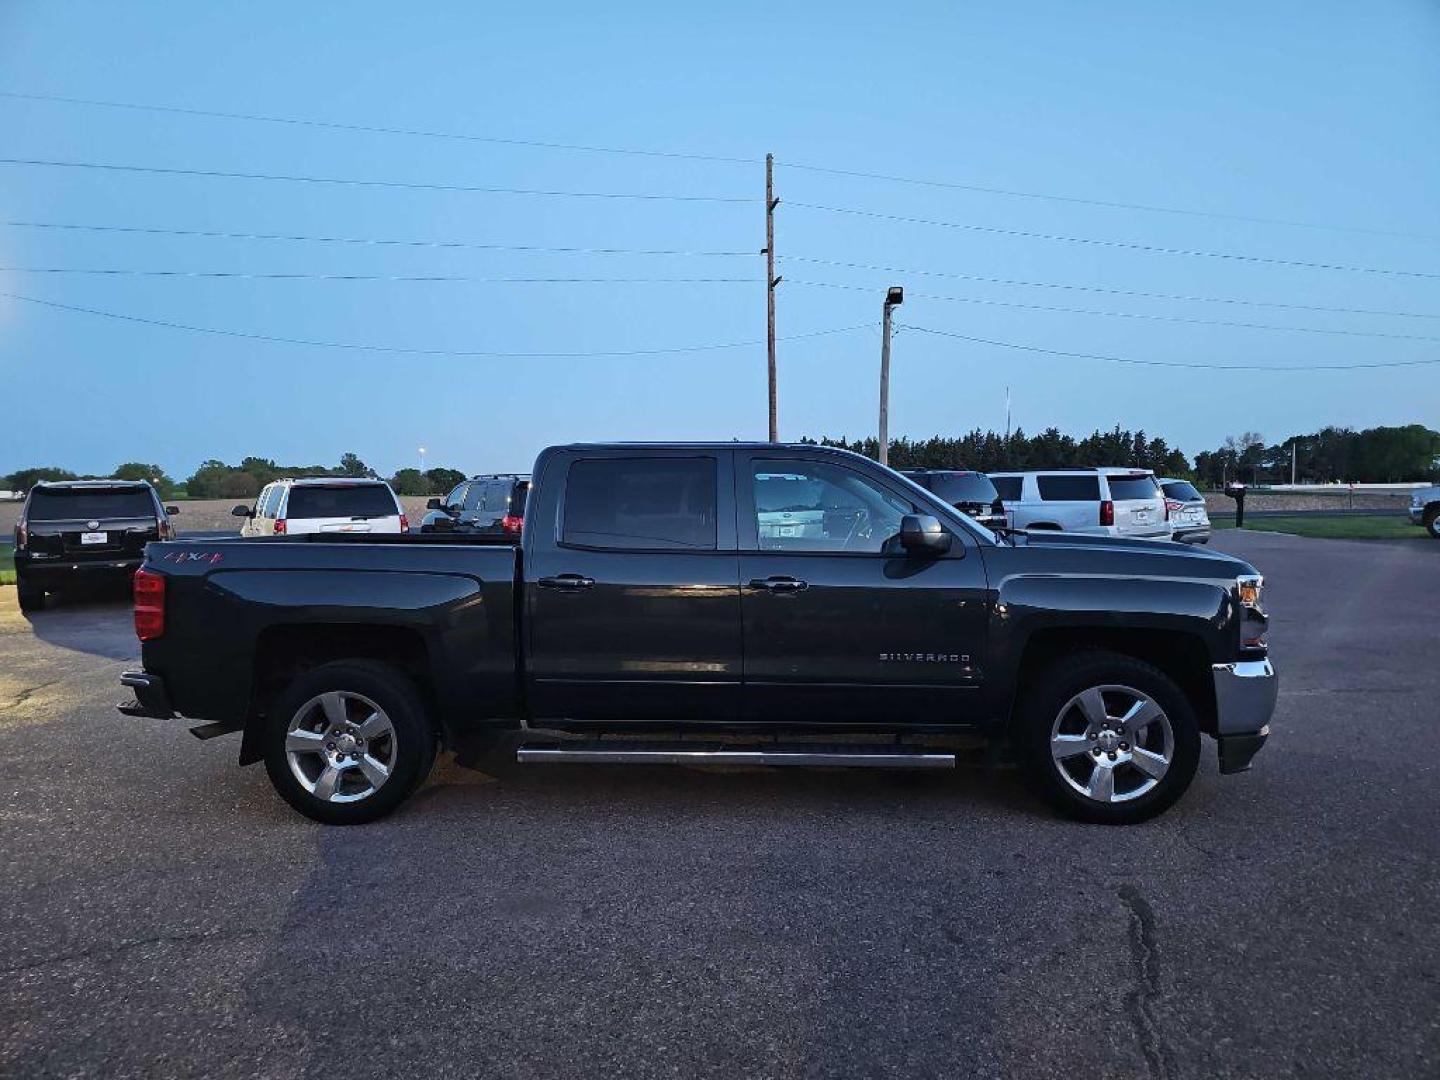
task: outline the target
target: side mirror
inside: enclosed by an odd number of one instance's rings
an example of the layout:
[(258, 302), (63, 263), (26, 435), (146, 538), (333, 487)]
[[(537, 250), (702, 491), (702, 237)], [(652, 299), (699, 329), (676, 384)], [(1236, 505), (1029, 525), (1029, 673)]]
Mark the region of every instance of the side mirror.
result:
[(443, 504), (441, 499), (432, 497), (426, 502), (426, 510), (443, 510)]
[(178, 515), (181, 511), (180, 507), (171, 505), (164, 508), (167, 515), (172, 516)]
[(908, 514), (902, 518), (900, 534), (901, 545), (907, 553), (938, 555), (950, 551), (953, 537), (944, 530), (939, 521), (931, 515)]
[(232, 516), (239, 517), (244, 517), (248, 518), (253, 516), (251, 508), (244, 505), (236, 505), (231, 512)]

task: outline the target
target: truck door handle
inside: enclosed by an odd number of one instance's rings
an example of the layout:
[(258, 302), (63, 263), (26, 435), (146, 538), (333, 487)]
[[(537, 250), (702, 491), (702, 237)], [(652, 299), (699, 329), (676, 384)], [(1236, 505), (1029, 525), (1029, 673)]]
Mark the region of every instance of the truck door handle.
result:
[(593, 587), (596, 582), (593, 578), (573, 573), (567, 573), (556, 576), (539, 578), (537, 583), (540, 587), (572, 591)]
[(773, 594), (778, 594), (799, 592), (808, 589), (808, 582), (791, 577), (781, 576), (774, 576), (764, 579), (754, 579), (749, 582), (750, 588), (769, 592)]

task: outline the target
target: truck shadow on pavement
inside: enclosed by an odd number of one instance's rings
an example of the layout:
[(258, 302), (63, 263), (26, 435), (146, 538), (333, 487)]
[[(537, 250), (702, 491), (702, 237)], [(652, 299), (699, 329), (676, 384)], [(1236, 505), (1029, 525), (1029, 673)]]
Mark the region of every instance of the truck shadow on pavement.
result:
[(57, 648), (86, 653), (110, 660), (138, 659), (139, 648), (130, 617), (128, 588), (78, 595), (50, 595), (44, 609), (27, 615), (20, 613), (15, 603), (13, 590), (8, 590), (5, 616), (28, 621), (34, 637)]

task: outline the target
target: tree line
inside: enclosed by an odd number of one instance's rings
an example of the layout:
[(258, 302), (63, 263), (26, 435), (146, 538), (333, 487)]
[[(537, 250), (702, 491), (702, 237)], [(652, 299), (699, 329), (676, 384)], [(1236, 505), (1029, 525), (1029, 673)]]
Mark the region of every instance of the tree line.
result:
[[(0, 485), (10, 490), (25, 491), (38, 482), (89, 479), (141, 480), (151, 482), (163, 498), (173, 498), (183, 491), (186, 497), (198, 499), (219, 498), (250, 500), (267, 484), (284, 477), (324, 477), (379, 478), (379, 474), (364, 463), (356, 453), (343, 454), (337, 466), (281, 464), (272, 459), (249, 455), (233, 466), (215, 458), (205, 461), (182, 483), (170, 477), (159, 464), (131, 462), (122, 464), (108, 475), (82, 475), (57, 467), (34, 467), (21, 469), (0, 478)], [(466, 474), (453, 468), (437, 467), (422, 471), (413, 468), (401, 469), (389, 480), (398, 495), (444, 494), (466, 478)]]
[[(1122, 430), (1118, 425), (1112, 430), (1077, 439), (1052, 427), (1028, 437), (1021, 428), (1007, 434), (975, 429), (960, 437), (935, 436), (921, 441), (906, 437), (890, 440), (889, 463), (893, 468), (964, 468), (988, 472), (1108, 465), (1151, 469), (1161, 475), (1189, 477), (1192, 470), (1187, 456), (1160, 437), (1151, 438), (1143, 431)], [(804, 437), (802, 442), (848, 449), (878, 460), (878, 440), (874, 437), (852, 439), (823, 436), (819, 439)]]
[(1420, 424), (1380, 427), (1361, 430), (1329, 426), (1311, 434), (1291, 436), (1280, 443), (1268, 444), (1257, 431), (1227, 438), (1218, 450), (1198, 453), (1195, 460), (1196, 479), (1208, 486), (1220, 486), (1233, 479), (1250, 484), (1289, 483), (1292, 475), (1298, 483), (1391, 483), (1440, 478), (1440, 433)]

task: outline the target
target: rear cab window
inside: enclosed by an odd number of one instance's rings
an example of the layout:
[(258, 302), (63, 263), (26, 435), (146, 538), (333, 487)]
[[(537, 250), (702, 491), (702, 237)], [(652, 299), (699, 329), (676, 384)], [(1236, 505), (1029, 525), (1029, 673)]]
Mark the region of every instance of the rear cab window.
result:
[(1161, 497), (1158, 485), (1153, 477), (1148, 475), (1109, 475), (1107, 479), (1113, 501), (1130, 501), (1153, 500)]
[(153, 498), (147, 489), (139, 488), (95, 489), (52, 489), (36, 487), (32, 492), (26, 514), (28, 521), (95, 520), (125, 518), (157, 518), (157, 509)]
[(717, 461), (713, 458), (607, 458), (576, 459), (569, 468), (564, 497), (562, 543), (582, 547), (630, 550), (716, 551), (717, 545)]
[(400, 512), (389, 489), (381, 484), (342, 485), (294, 485), (290, 490), (286, 513), (287, 519), (365, 518), (397, 517)]
[(1100, 501), (1099, 476), (1091, 474), (1038, 475), (1036, 480), (1041, 500), (1049, 501), (1075, 501), (1096, 502)]

